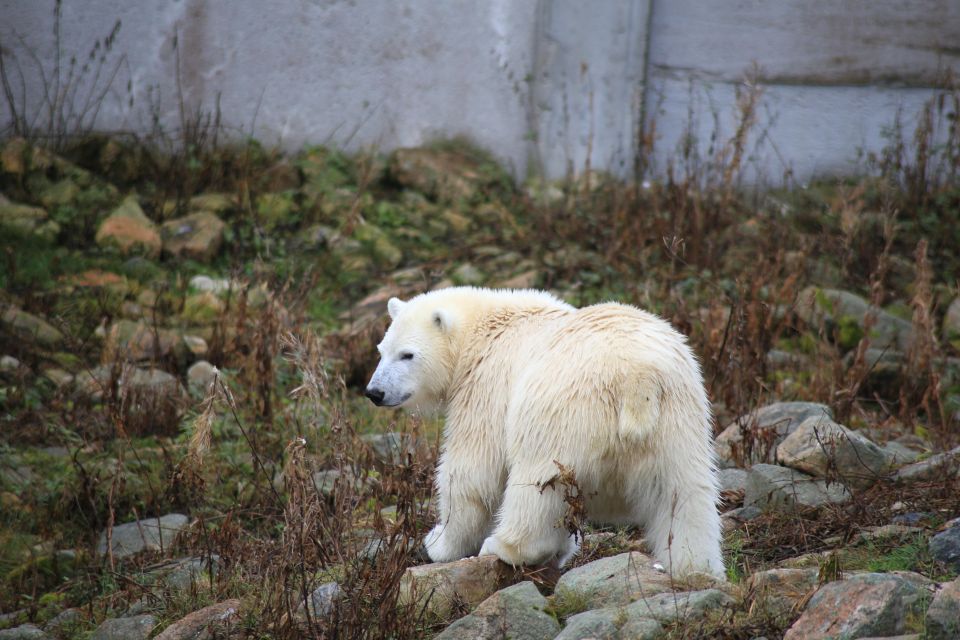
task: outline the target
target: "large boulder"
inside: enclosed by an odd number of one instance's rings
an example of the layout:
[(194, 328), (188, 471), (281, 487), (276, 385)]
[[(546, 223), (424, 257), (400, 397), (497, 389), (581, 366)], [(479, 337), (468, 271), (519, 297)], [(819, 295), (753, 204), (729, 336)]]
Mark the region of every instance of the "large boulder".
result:
[(835, 475), (853, 486), (867, 487), (887, 472), (893, 463), (893, 457), (885, 450), (861, 434), (831, 420), (819, 417), (805, 419), (777, 448), (777, 460), (781, 464), (821, 478)]
[(926, 614), (926, 640), (955, 640), (960, 637), (960, 578), (948, 583), (937, 593)]
[(943, 336), (956, 347), (960, 347), (960, 297), (953, 300), (948, 307), (943, 319), (942, 330)]
[(55, 240), (60, 230), (60, 225), (55, 221), (50, 219), (47, 211), (43, 208), (9, 202), (0, 202), (0, 230), (4, 227), (15, 230), (23, 234), (33, 234), (48, 240)]
[[(803, 290), (798, 297), (796, 308), (797, 314), (810, 325), (816, 326), (822, 324), (829, 328), (839, 330), (841, 347), (853, 348), (864, 334), (870, 339), (870, 347), (906, 351), (914, 340), (912, 324), (908, 321), (897, 317), (873, 305), (858, 295), (845, 291), (811, 286)], [(866, 334), (868, 316), (872, 316), (873, 320), (868, 334)]]
[(818, 588), (818, 578), (819, 570), (815, 568), (793, 568), (783, 567), (758, 572), (751, 575), (748, 581), (748, 592), (752, 594), (755, 601), (761, 601), (763, 605), (781, 614), (787, 614), (802, 601), (811, 595)]
[(960, 475), (960, 445), (952, 450), (931, 456), (923, 460), (906, 465), (899, 469), (893, 478), (898, 482), (903, 483), (923, 482), (938, 478)]
[(545, 612), (548, 603), (532, 582), (527, 581), (509, 587), (495, 593), (485, 600), (470, 614), (458, 620), (436, 636), (436, 640), (454, 640), (465, 638), (480, 640), (499, 640), (503, 638), (515, 638), (519, 640), (553, 640), (560, 630), (560, 625), (552, 616)]
[(210, 640), (217, 638), (229, 637), (229, 631), (240, 619), (240, 600), (233, 599), (212, 605), (191, 613), (167, 627), (163, 632), (156, 636), (154, 640)]
[(162, 225), (160, 230), (163, 252), (176, 258), (186, 258), (201, 262), (209, 262), (218, 254), (222, 246), (225, 224), (213, 213), (202, 211), (168, 221)]
[(399, 603), (416, 603), (424, 605), (430, 613), (439, 618), (445, 618), (461, 605), (475, 606), (500, 589), (515, 581), (515, 572), (495, 556), (487, 555), (446, 563), (433, 563), (408, 568), (401, 580)]
[(180, 514), (169, 514), (156, 518), (149, 518), (116, 526), (109, 532), (105, 530), (101, 533), (97, 547), (97, 553), (105, 556), (109, 551), (115, 559), (123, 559), (145, 551), (162, 551), (171, 547), (178, 533), (188, 525), (190, 521), (186, 515)]
[(791, 432), (805, 420), (811, 418), (832, 419), (833, 415), (829, 407), (821, 404), (805, 402), (780, 402), (765, 406), (737, 418), (718, 435), (715, 441), (720, 467), (731, 467), (761, 463), (772, 463), (775, 459), (776, 448)]
[(89, 640), (147, 640), (157, 624), (157, 620), (153, 615), (147, 614), (133, 615), (135, 616), (108, 619), (99, 625), (89, 637)]
[(98, 245), (105, 248), (114, 248), (124, 255), (142, 255), (153, 259), (160, 255), (162, 244), (161, 238), (155, 224), (145, 215), (135, 197), (131, 196), (123, 201), (110, 215), (101, 222), (95, 238)]
[(300, 622), (305, 622), (309, 619), (326, 618), (334, 609), (337, 602), (344, 594), (338, 582), (332, 581), (322, 584), (313, 590), (307, 599), (301, 603), (295, 615), (295, 619)]
[(929, 548), (931, 556), (938, 561), (949, 567), (954, 571), (960, 572), (960, 517), (948, 523), (945, 529), (931, 538), (929, 542)]
[(557, 597), (583, 602), (591, 608), (605, 607), (629, 603), (637, 598), (673, 590), (673, 579), (664, 571), (654, 567), (654, 559), (640, 552), (630, 552), (600, 559), (569, 570), (562, 575), (556, 586)]
[(784, 640), (824, 640), (838, 638), (886, 637), (906, 633), (909, 619), (921, 617), (929, 597), (928, 591), (902, 576), (893, 574), (868, 573), (852, 576), (845, 580), (828, 583), (819, 589), (810, 600), (805, 611), (784, 636)]
[(63, 334), (42, 318), (29, 313), (13, 305), (3, 308), (0, 317), (0, 324), (6, 330), (14, 334), (19, 338), (48, 349), (57, 347), (63, 341)]
[(52, 637), (34, 625), (30, 624), (25, 624), (10, 629), (0, 630), (0, 640), (52, 640)]
[(105, 364), (118, 361), (139, 362), (169, 360), (179, 366), (185, 363), (190, 357), (190, 352), (180, 333), (173, 330), (150, 326), (147, 322), (122, 319), (115, 322), (108, 328), (102, 360)]
[(571, 617), (562, 633), (555, 640), (585, 640), (589, 638), (620, 640), (647, 638), (652, 639), (662, 637), (660, 624), (671, 624), (676, 621), (689, 622), (701, 619), (710, 612), (731, 604), (734, 599), (716, 588), (700, 591), (673, 593), (662, 593), (645, 597), (625, 606), (606, 607), (585, 612)]
[(819, 508), (848, 501), (851, 497), (849, 493), (842, 485), (835, 483), (830, 484), (794, 470), (777, 465), (757, 464), (750, 470), (745, 488), (744, 507), (752, 506), (764, 510), (783, 508)]

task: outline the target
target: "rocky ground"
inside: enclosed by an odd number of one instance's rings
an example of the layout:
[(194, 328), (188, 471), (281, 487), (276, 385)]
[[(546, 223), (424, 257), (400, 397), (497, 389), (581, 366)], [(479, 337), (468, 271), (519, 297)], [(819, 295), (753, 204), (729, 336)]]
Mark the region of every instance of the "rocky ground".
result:
[[(632, 187), (593, 173), (575, 181), (515, 185), (489, 157), (461, 143), (351, 157), (317, 146), (289, 158), (256, 145), (166, 153), (122, 139), (93, 138), (54, 152), (15, 138), (0, 148), (0, 426), (0, 638), (424, 637), (453, 638), (959, 638), (960, 626), (960, 304), (957, 289), (959, 190), (955, 183), (911, 182), (899, 175), (748, 193), (703, 175)], [(571, 521), (582, 525), (583, 549), (570, 566), (511, 569), (491, 556), (430, 565), (419, 543), (432, 524), (431, 478), (440, 424), (370, 407), (359, 392), (377, 360), (374, 345), (384, 330), (386, 300), (452, 284), (547, 288), (578, 305), (614, 298), (658, 312), (687, 334), (702, 359), (716, 417), (728, 581), (697, 575), (674, 580), (648, 557), (641, 530), (584, 524), (572, 499)], [(576, 497), (575, 477), (560, 483)]]

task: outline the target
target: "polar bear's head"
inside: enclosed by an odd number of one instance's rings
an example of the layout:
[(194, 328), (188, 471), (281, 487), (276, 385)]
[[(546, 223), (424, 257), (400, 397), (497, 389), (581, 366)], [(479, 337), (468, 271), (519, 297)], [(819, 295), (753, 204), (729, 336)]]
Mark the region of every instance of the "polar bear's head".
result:
[(449, 309), (440, 307), (433, 296), (421, 295), (407, 302), (392, 297), (387, 304), (391, 324), (378, 348), (381, 358), (364, 394), (378, 406), (396, 407), (401, 405), (426, 412), (436, 409), (441, 402), (450, 380), (453, 365), (452, 361), (451, 338), (455, 325), (453, 314)]

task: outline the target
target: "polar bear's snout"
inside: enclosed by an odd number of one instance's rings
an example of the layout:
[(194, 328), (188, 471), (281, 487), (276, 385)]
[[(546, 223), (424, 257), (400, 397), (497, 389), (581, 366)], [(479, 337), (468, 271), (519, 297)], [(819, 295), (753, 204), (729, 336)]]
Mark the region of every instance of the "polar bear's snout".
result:
[(400, 406), (414, 395), (411, 387), (415, 388), (409, 360), (393, 358), (388, 356), (384, 356), (370, 380), (363, 394), (377, 406), (394, 407)]
[(368, 398), (377, 406), (382, 406), (385, 395), (384, 391), (380, 389), (368, 386), (365, 391), (364, 395)]

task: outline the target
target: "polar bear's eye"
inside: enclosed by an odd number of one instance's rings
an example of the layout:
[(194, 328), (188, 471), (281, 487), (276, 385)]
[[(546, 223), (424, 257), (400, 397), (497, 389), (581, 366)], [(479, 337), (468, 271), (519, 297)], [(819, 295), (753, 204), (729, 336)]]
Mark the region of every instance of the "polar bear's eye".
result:
[(400, 360), (411, 360), (414, 358), (414, 354), (410, 352), (404, 352), (400, 354)]

